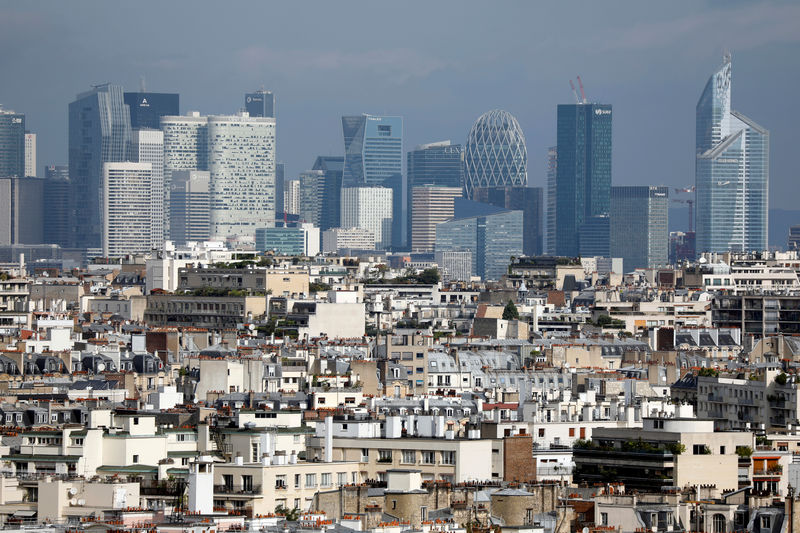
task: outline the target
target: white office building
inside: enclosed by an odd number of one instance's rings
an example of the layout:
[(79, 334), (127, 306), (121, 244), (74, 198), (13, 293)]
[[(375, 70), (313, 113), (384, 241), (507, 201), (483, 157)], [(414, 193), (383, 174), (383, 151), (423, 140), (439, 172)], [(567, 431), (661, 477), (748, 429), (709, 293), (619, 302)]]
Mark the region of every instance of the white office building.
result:
[(387, 249), (391, 244), (393, 212), (393, 192), (391, 188), (383, 187), (349, 187), (342, 189), (341, 200), (341, 227), (348, 228), (354, 227), (369, 230), (375, 237), (374, 249)]
[(151, 213), (152, 205), (152, 171), (150, 163), (127, 162), (103, 163), (102, 173), (103, 183), (103, 209), (102, 213), (103, 225), (102, 243), (104, 257), (115, 257), (127, 254), (146, 252), (151, 249), (152, 237), (151, 233), (153, 225)]
[(37, 157), (37, 135), (34, 133), (25, 133), (24, 142), (24, 161), (25, 177), (36, 177)]
[(293, 179), (285, 181), (284, 190), (284, 209), (287, 214), (300, 214), (300, 179)]
[(208, 116), (208, 168), (211, 178), (211, 237), (222, 239), (233, 235), (254, 237), (256, 228), (274, 227), (275, 199), (275, 146), (276, 120), (270, 117), (251, 117), (245, 112), (231, 116)]
[(170, 198), (173, 172), (178, 171), (208, 170), (207, 155), (207, 129), (208, 119), (197, 112), (191, 112), (184, 116), (161, 116), (161, 129), (163, 133), (164, 153), (163, 159), (164, 171), (165, 206), (164, 210), (167, 228), (169, 227), (170, 211)]
[(366, 229), (352, 227), (354, 228), (332, 228), (322, 233), (322, 243), (323, 253), (339, 253), (341, 249), (369, 250), (373, 249), (375, 244), (375, 238), (373, 233)]
[(166, 236), (167, 226), (165, 228), (165, 203), (166, 199), (164, 185), (164, 136), (162, 131), (150, 129), (133, 130), (131, 141), (131, 157), (136, 162), (151, 164), (151, 231), (152, 239), (151, 246), (155, 249), (161, 249)]

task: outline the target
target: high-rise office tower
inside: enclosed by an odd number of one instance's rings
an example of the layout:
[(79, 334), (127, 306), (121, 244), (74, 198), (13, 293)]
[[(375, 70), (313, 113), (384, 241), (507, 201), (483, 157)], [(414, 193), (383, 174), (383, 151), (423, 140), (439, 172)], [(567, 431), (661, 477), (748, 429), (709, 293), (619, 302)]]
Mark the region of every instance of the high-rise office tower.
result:
[(43, 190), (44, 180), (32, 177), (12, 176), (0, 176), (0, 245), (19, 244), (43, 244), (43, 224), (45, 217), (43, 210)]
[(392, 116), (374, 116), (365, 114), (358, 116), (343, 116), (342, 120), (345, 152), (342, 181), (342, 188), (387, 187), (393, 190), (393, 206), (389, 217), (392, 221), (392, 234), (391, 245), (401, 247), (404, 241), (405, 225), (403, 215), (402, 155), (403, 126), (402, 117)]
[(127, 254), (150, 251), (152, 240), (152, 206), (151, 163), (117, 162), (105, 162), (103, 166), (103, 188), (102, 192), (103, 204), (103, 236), (102, 243), (103, 255), (107, 257), (116, 257)]
[(313, 165), (312, 170), (322, 171), (324, 176), (324, 184), (322, 192), (322, 199), (320, 209), (320, 223), (319, 225), (321, 232), (334, 227), (339, 227), (341, 210), (341, 193), (343, 172), (344, 158), (340, 156), (318, 156)]
[(299, 215), (300, 213), (300, 179), (294, 179), (285, 181), (284, 199), (285, 213)]
[(375, 236), (375, 249), (387, 249), (391, 245), (392, 227), (393, 190), (387, 187), (376, 187), (347, 187), (342, 189), (341, 208), (341, 227), (346, 228), (356, 227), (368, 230)]
[(257, 227), (274, 227), (275, 196), (275, 118), (251, 117), (245, 112), (234, 116), (208, 116), (208, 168), (211, 179), (211, 238), (222, 239), (233, 235), (254, 237)]
[(470, 251), (472, 264), (471, 274), (479, 276), (485, 280), (498, 280), (508, 272), (511, 256), (519, 257), (522, 253), (523, 242), (522, 227), (524, 214), (520, 211), (501, 211), (493, 214), (454, 219), (438, 224), (436, 230), (435, 253), (451, 251)]
[(245, 109), (251, 117), (268, 117), (275, 118), (275, 96), (272, 92), (261, 89), (252, 93), (245, 93)]
[(299, 209), (300, 219), (317, 227), (320, 227), (321, 211), (325, 182), (325, 177), (323, 172), (318, 170), (311, 170), (300, 173), (299, 178), (299, 188), (300, 192)]
[(543, 219), (542, 212), (543, 195), (542, 188), (538, 187), (512, 186), (497, 186), (495, 187), (477, 187), (473, 189), (473, 199), (478, 202), (485, 203), (510, 210), (518, 210), (523, 212), (523, 254), (529, 256), (542, 255), (542, 244), (543, 234), (542, 223)]
[(668, 221), (668, 209), (669, 205), (668, 188), (660, 186), (616, 186), (611, 189), (610, 231), (610, 256), (622, 258), (624, 271), (630, 271), (640, 268), (654, 268), (668, 265), (668, 246), (669, 242)]
[(285, 212), (284, 201), (285, 173), (285, 163), (276, 163), (275, 168), (275, 220), (283, 220), (283, 216)]
[(129, 107), (124, 103), (122, 86), (105, 84), (78, 95), (75, 101), (69, 104), (69, 123), (68, 150), (72, 213), (70, 222), (71, 246), (78, 248), (101, 248), (103, 239), (102, 199), (104, 163), (127, 161), (131, 135)]
[(184, 116), (165, 116), (160, 119), (161, 129), (164, 135), (164, 164), (165, 217), (168, 221), (171, 215), (169, 211), (172, 175), (174, 171), (189, 170), (208, 170), (208, 118), (196, 112), (190, 112)]
[(161, 93), (143, 92), (124, 92), (124, 103), (129, 106), (131, 126), (132, 129), (159, 129), (161, 116), (175, 116), (179, 115), (179, 95), (175, 93)]
[(165, 207), (166, 197), (164, 189), (163, 171), (164, 167), (164, 138), (162, 130), (148, 129), (133, 130), (130, 154), (133, 162), (147, 163), (151, 164), (151, 222), (152, 248), (159, 249), (163, 246), (168, 226), (165, 222)]
[(43, 242), (49, 244), (57, 244), (63, 247), (69, 246), (70, 242), (69, 228), (70, 212), (70, 188), (68, 166), (64, 165), (47, 165), (45, 171), (43, 190), (43, 213), (47, 215), (43, 219)]
[(436, 225), (454, 217), (454, 199), (462, 197), (463, 191), (461, 186), (450, 187), (430, 185), (416, 186), (411, 190), (410, 203), (412, 216), (411, 227), (411, 250), (415, 252), (429, 253), (434, 251), (436, 236)]
[(37, 136), (35, 133), (25, 132), (25, 169), (24, 174), (28, 177), (36, 177), (37, 173), (36, 169), (37, 165)]
[(548, 148), (547, 157), (547, 170), (546, 174), (547, 186), (546, 213), (546, 225), (545, 253), (549, 255), (555, 255), (556, 251), (556, 216), (557, 194), (557, 147), (553, 146)]
[(199, 242), (210, 240), (210, 173), (206, 171), (182, 170), (173, 172), (170, 199), (170, 224), (169, 229), (170, 239), (180, 245), (190, 241)]
[(467, 198), (472, 199), (472, 192), (475, 187), (508, 186), (527, 186), (527, 152), (524, 134), (515, 117), (506, 111), (492, 110), (480, 116), (473, 125), (468, 136), (464, 154), (465, 168), (465, 191)]
[[(589, 219), (608, 215), (610, 206), (612, 140), (612, 106), (607, 104), (579, 103), (558, 106), (557, 117), (556, 219), (556, 255), (564, 256), (595, 255), (596, 247), (592, 250), (581, 250), (579, 235), (584, 232), (584, 245), (589, 246), (588, 236), (603, 237), (598, 232), (609, 225), (601, 219)], [(609, 237), (605, 237), (602, 249), (606, 249)], [(585, 223), (592, 223), (590, 228), (582, 228)]]
[(420, 145), (407, 153), (407, 173), (406, 194), (408, 206), (408, 223), (407, 234), (411, 239), (413, 212), (412, 188), (427, 185), (443, 187), (464, 187), (464, 159), (463, 146), (446, 141), (437, 142)]
[(25, 115), (21, 113), (17, 113), (13, 111), (0, 108), (0, 177), (8, 177), (13, 176), (22, 177), (25, 173)]
[(696, 107), (696, 252), (757, 251), (767, 250), (769, 163), (769, 132), (746, 116), (731, 109), (731, 58), (727, 53), (722, 65), (709, 79)]

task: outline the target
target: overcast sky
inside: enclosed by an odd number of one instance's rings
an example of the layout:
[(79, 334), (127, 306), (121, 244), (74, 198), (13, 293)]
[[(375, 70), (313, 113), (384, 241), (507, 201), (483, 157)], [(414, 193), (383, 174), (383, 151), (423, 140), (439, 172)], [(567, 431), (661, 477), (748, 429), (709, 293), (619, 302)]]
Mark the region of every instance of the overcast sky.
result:
[(106, 1), (52, 2), (0, 0), (0, 104), (26, 114), (28, 128), (39, 135), (39, 165), (67, 162), (67, 105), (77, 94), (100, 82), (114, 82), (136, 91), (143, 75), (149, 91), (180, 92), (182, 113), (193, 109), (205, 113), (233, 113), (243, 105), (243, 93), (263, 86), (277, 94), (278, 158), (286, 163), (288, 177), (309, 168), (318, 154), (342, 154), (341, 114), (401, 114), (405, 120), (405, 147), (445, 139), (463, 143), (474, 120), (483, 112), (497, 107), (517, 116), (527, 138), (529, 183), (544, 186), (546, 148), (555, 142), (556, 104), (574, 102), (568, 81), (580, 73), (589, 100), (614, 104), (613, 183), (682, 186), (694, 184), (694, 109), (704, 84), (728, 48), (733, 54), (732, 106), (771, 131), (771, 207), (797, 208), (797, 129), (800, 119), (796, 102), (800, 79), (800, 6), (790, 2), (681, 1), (657, 2), (533, 2), (338, 1), (302, 2)]

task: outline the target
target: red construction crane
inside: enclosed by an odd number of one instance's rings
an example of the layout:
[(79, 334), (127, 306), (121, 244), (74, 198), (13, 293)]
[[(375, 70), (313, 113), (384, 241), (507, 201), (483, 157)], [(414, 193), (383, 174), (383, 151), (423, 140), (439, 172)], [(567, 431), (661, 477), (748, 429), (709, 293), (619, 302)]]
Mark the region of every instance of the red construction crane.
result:
[(569, 83), (575, 98), (576, 102), (576, 103), (580, 103), (580, 99), (578, 95), (574, 84), (572, 80), (569, 80)]
[(577, 79), (577, 80), (579, 84), (582, 101), (584, 104), (588, 102), (587, 101), (584, 91), (584, 89), (581, 78), (578, 74)]

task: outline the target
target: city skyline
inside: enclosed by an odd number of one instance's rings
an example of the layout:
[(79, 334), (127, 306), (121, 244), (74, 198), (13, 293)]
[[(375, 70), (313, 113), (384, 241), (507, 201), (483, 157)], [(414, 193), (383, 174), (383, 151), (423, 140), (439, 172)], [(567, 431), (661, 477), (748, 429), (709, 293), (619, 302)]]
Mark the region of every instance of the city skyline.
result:
[[(788, 209), (794, 166), (788, 146), (791, 126), (778, 103), (788, 100), (796, 73), (798, 39), (786, 27), (797, 16), (797, 6), (769, 3), (755, 9), (739, 4), (724, 6), (713, 3), (679, 7), (649, 6), (648, 23), (640, 7), (599, 9), (589, 6), (576, 16), (574, 33), (569, 43), (548, 29), (546, 22), (559, 15), (559, 8), (500, 8), (497, 13), (484, 13), (490, 23), (531, 21), (537, 32), (509, 32), (481, 54), (462, 36), (444, 28), (454, 42), (438, 49), (432, 25), (443, 20), (445, 10), (438, 8), (415, 31), (425, 38), (417, 46), (392, 37), (372, 52), (358, 52), (350, 38), (338, 36), (325, 52), (315, 55), (316, 41), (298, 49), (279, 40), (284, 28), (273, 38), (247, 36), (244, 30), (211, 54), (205, 69), (197, 69), (197, 59), (170, 31), (137, 51), (123, 37), (115, 54), (92, 54), (91, 66), (77, 65), (69, 52), (57, 66), (46, 56), (35, 73), (17, 58), (5, 58), (9, 76), (0, 99), (6, 108), (26, 113), (26, 128), (38, 134), (38, 170), (48, 164), (66, 164), (65, 103), (93, 83), (109, 81), (134, 92), (145, 75), (149, 90), (180, 93), (182, 113), (195, 109), (204, 114), (234, 113), (242, 104), (242, 93), (263, 85), (280, 99), (278, 159), (287, 163), (287, 177), (305, 170), (317, 154), (339, 154), (338, 118), (347, 113), (369, 112), (404, 116), (406, 148), (444, 138), (463, 143), (474, 116), (495, 107), (509, 111), (519, 119), (529, 147), (529, 186), (545, 186), (546, 148), (554, 143), (555, 104), (571, 102), (568, 80), (581, 73), (589, 101), (607, 101), (616, 106), (614, 184), (640, 184), (651, 159), (665, 152), (676, 155), (654, 170), (647, 183), (681, 187), (693, 183), (693, 109), (699, 85), (727, 48), (733, 52), (736, 63), (737, 104), (773, 133), (771, 206)], [(4, 8), (5, 20), (20, 23), (3, 27), (10, 44), (22, 26), (34, 52), (55, 34), (80, 49), (116, 28), (114, 23), (78, 35), (69, 29), (76, 16), (86, 16), (86, 6), (73, 6), (68, 14), (55, 5), (45, 12), (27, 7)], [(638, 135), (636, 124), (645, 111), (662, 127), (646, 136)], [(160, 29), (177, 15), (178, 8), (171, 6), (154, 22)], [(60, 78), (57, 91), (40, 80), (40, 71)], [(387, 13), (402, 16), (389, 8), (365, 9), (365, 19)], [(310, 76), (325, 76), (327, 90), (306, 83)], [(289, 18), (295, 7), (276, 5), (276, 17)], [(194, 15), (201, 19), (214, 13), (202, 4)], [(227, 66), (213, 60), (226, 53), (234, 59)], [(325, 5), (319, 5), (318, 16), (334, 16)], [(464, 84), (469, 72), (483, 75)], [(142, 16), (130, 11), (130, 19)]]

